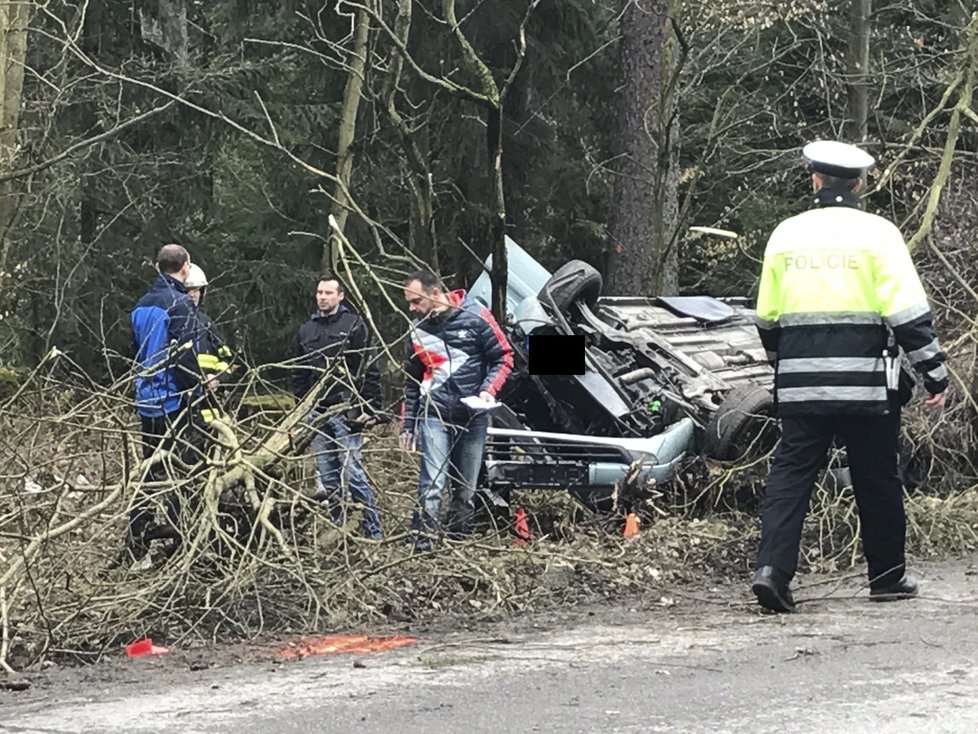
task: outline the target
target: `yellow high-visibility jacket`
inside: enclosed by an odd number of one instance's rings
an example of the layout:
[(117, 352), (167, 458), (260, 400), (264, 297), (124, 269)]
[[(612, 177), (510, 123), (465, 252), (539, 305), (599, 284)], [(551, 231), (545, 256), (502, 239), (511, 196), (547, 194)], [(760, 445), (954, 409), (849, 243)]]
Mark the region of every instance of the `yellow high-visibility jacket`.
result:
[(775, 391), (780, 415), (833, 414), (885, 414), (889, 409), (886, 372), (889, 332), (923, 378), (925, 388), (932, 394), (942, 392), (949, 382), (944, 353), (940, 349), (926, 296), (904, 240), (896, 226), (882, 218), (848, 205), (836, 205), (813, 209), (782, 222), (771, 235), (765, 252), (756, 310), (756, 320), (761, 339), (776, 372)]
[[(197, 313), (199, 326), (197, 348), (199, 369), (206, 379), (215, 375), (222, 383), (230, 379), (234, 354), (225, 341), (223, 333), (218, 324), (202, 310), (198, 309)], [(206, 406), (201, 408), (200, 412), (202, 420), (206, 423), (211, 423), (219, 414), (217, 403), (213, 396), (209, 396)]]

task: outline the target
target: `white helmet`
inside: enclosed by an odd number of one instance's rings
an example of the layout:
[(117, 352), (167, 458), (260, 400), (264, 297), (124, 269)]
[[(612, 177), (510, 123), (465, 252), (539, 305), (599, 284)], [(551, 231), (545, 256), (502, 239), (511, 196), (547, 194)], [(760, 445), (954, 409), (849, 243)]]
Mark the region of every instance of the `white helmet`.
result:
[(189, 268), (188, 274), (184, 282), (185, 287), (189, 289), (202, 288), (208, 285), (207, 277), (203, 270), (196, 264), (191, 264)]

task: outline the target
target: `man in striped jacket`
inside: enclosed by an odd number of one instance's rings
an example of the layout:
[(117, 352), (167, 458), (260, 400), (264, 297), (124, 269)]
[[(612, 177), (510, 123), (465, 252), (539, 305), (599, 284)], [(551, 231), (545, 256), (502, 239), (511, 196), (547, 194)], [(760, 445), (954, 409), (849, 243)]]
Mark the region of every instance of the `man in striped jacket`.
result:
[(803, 523), (817, 476), (835, 436), (846, 446), (868, 568), (871, 598), (877, 601), (915, 597), (917, 583), (905, 573), (904, 551), (906, 522), (898, 470), (898, 436), (902, 401), (898, 396), (901, 348), (923, 380), (928, 408), (942, 408), (949, 378), (925, 293), (899, 230), (889, 221), (859, 209), (860, 177), (874, 162), (870, 154), (844, 143), (824, 141), (807, 145), (804, 152), (811, 163), (816, 208), (782, 222), (771, 235), (765, 252), (757, 303), (757, 323), (762, 342), (776, 370), (775, 395), (782, 433), (769, 477), (762, 512), (761, 538), (752, 590), (763, 607), (776, 612), (791, 612), (795, 606), (788, 586), (796, 569)]
[(405, 279), (405, 295), (410, 311), (418, 319), (413, 322), (404, 365), (406, 376), (401, 442), (406, 450), (416, 443), (423, 456), (419, 483), (419, 503), (414, 520), (415, 529), (419, 531), (415, 546), (420, 550), (428, 550), (438, 529), (442, 497), (449, 481), (453, 486), (448, 528), (455, 538), (467, 536), (474, 509), (474, 497), (483, 456), (488, 424), (487, 410), (474, 409), (463, 402), (463, 398), (478, 398), (490, 406), (513, 369), (512, 348), (490, 311), (477, 301), (467, 298), (464, 291), (446, 291), (438, 278), (430, 272), (420, 271)]

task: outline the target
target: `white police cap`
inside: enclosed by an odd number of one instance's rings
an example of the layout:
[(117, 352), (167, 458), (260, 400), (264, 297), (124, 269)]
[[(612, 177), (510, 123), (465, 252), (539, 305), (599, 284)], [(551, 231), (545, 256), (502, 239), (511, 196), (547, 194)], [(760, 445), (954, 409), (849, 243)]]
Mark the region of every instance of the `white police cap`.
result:
[(869, 154), (856, 146), (836, 141), (818, 141), (807, 144), (803, 150), (803, 154), (809, 161), (813, 171), (841, 178), (852, 179), (859, 178), (864, 172), (875, 164), (874, 158)]

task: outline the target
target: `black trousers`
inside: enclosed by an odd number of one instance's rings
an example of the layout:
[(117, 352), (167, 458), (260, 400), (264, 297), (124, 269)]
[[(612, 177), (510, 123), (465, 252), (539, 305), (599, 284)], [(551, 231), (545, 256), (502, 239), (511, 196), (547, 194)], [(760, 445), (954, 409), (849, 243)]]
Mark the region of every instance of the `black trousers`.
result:
[[(142, 452), (144, 459), (149, 459), (157, 449), (171, 451), (184, 463), (194, 465), (200, 458), (200, 432), (189, 408), (185, 407), (159, 417), (140, 417)], [(130, 511), (129, 520), (129, 543), (143, 551), (152, 539), (146, 535), (155, 514), (151, 498), (152, 492), (141, 488)], [(181, 503), (178, 491), (171, 491), (167, 496), (167, 515), (172, 531), (166, 534), (179, 538), (178, 529)], [(163, 460), (150, 466), (144, 479), (148, 481), (160, 481), (172, 476), (169, 461)]]
[(898, 475), (898, 443), (900, 412), (898, 407), (891, 407), (891, 414), (883, 416), (864, 416), (848, 415), (783, 417), (781, 442), (776, 450), (763, 504), (761, 538), (756, 566), (773, 566), (791, 577), (796, 570), (803, 525), (818, 474), (825, 464), (828, 450), (835, 437), (839, 437), (846, 447), (871, 586), (885, 586), (900, 579), (905, 569), (906, 518), (903, 501), (903, 488)]

